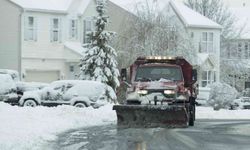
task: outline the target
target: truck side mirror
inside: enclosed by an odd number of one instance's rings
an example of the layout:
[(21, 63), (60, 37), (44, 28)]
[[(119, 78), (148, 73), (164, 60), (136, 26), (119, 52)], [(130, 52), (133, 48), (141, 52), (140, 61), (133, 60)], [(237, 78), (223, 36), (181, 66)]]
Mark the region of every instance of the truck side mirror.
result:
[(122, 81), (127, 81), (127, 72), (126, 68), (122, 68), (121, 71), (120, 75), (121, 74)]
[(192, 80), (193, 82), (197, 81), (197, 77), (198, 79), (197, 75), (197, 71), (198, 70), (194, 69), (192, 71)]

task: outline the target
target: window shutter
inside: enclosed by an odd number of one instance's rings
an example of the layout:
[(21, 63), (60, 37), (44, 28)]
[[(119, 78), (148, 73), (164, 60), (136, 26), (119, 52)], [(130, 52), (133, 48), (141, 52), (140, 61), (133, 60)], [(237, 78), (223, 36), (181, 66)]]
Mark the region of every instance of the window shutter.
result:
[(75, 23), (75, 39), (78, 39), (78, 20), (76, 18)]
[(200, 37), (199, 47), (199, 51), (201, 54), (202, 50), (202, 34)]
[(28, 16), (24, 16), (24, 40), (28, 40)]
[(59, 25), (58, 28), (59, 26), (58, 32), (59, 30), (59, 39), (58, 39), (61, 44), (62, 41), (62, 30), (63, 32), (62, 27), (63, 29), (62, 23), (62, 19), (60, 17), (58, 20)]
[(72, 36), (72, 20), (69, 20), (69, 37), (71, 40)]
[(51, 18), (50, 21), (50, 42), (53, 42), (53, 18)]
[(83, 20), (83, 26), (84, 24), (83, 31), (83, 42), (85, 45), (86, 41), (86, 20)]
[(34, 32), (33, 30), (34, 37), (34, 41), (37, 41), (37, 34), (38, 30), (37, 23), (37, 17), (34, 17)]

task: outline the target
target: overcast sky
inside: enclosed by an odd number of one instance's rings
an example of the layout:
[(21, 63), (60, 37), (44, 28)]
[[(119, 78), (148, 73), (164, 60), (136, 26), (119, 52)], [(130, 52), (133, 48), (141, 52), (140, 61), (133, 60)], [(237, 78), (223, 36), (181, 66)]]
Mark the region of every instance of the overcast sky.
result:
[[(239, 7), (243, 6), (243, 5), (245, 2), (245, 6), (250, 7), (250, 0), (222, 0), (228, 5), (230, 6), (228, 7)], [(120, 6), (127, 7), (127, 8), (131, 7), (132, 4), (140, 1), (145, 1), (143, 0), (110, 0), (112, 1), (120, 5)], [(166, 0), (157, 0), (160, 3), (168, 1)], [(181, 2), (185, 0), (175, 0)]]

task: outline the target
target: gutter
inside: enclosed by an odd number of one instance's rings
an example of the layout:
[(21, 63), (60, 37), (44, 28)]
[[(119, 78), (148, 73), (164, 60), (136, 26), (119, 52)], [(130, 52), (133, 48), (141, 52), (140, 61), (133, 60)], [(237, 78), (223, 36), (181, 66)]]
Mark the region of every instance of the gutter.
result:
[(64, 15), (68, 14), (69, 13), (65, 10), (53, 10), (39, 9), (28, 8), (24, 8), (25, 11), (35, 12), (48, 13), (65, 14)]

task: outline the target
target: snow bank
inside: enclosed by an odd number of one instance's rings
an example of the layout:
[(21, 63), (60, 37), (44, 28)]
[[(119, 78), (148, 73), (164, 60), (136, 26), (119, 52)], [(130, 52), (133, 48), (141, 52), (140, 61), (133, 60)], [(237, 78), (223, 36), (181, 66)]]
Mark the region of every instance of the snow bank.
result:
[(78, 128), (90, 126), (102, 125), (116, 123), (116, 115), (112, 108), (111, 104), (104, 106), (98, 109), (94, 109), (90, 107), (82, 109), (70, 106), (46, 107), (37, 107), (33, 108), (12, 106), (0, 102), (0, 150), (14, 150), (39, 149), (43, 149), (43, 144), (46, 144), (46, 142), (55, 140), (57, 134), (68, 130)]
[(196, 115), (197, 119), (232, 119), (236, 120), (241, 119), (250, 119), (250, 110), (232, 110), (222, 109), (218, 111), (214, 111), (212, 107), (196, 107)]
[[(34, 107), (36, 108), (11, 106), (7, 104), (0, 102), (0, 150), (24, 150), (28, 149), (37, 150), (49, 149), (46, 147), (50, 141), (56, 140), (58, 134), (66, 131), (71, 129), (75, 129), (84, 127), (105, 125), (112, 124), (116, 124), (116, 116), (115, 111), (112, 110), (112, 105), (110, 104), (104, 106), (98, 109), (94, 109), (90, 107), (82, 109), (70, 106), (46, 107)], [(250, 119), (250, 110), (223, 110), (215, 111), (209, 107), (197, 107), (197, 119)]]

